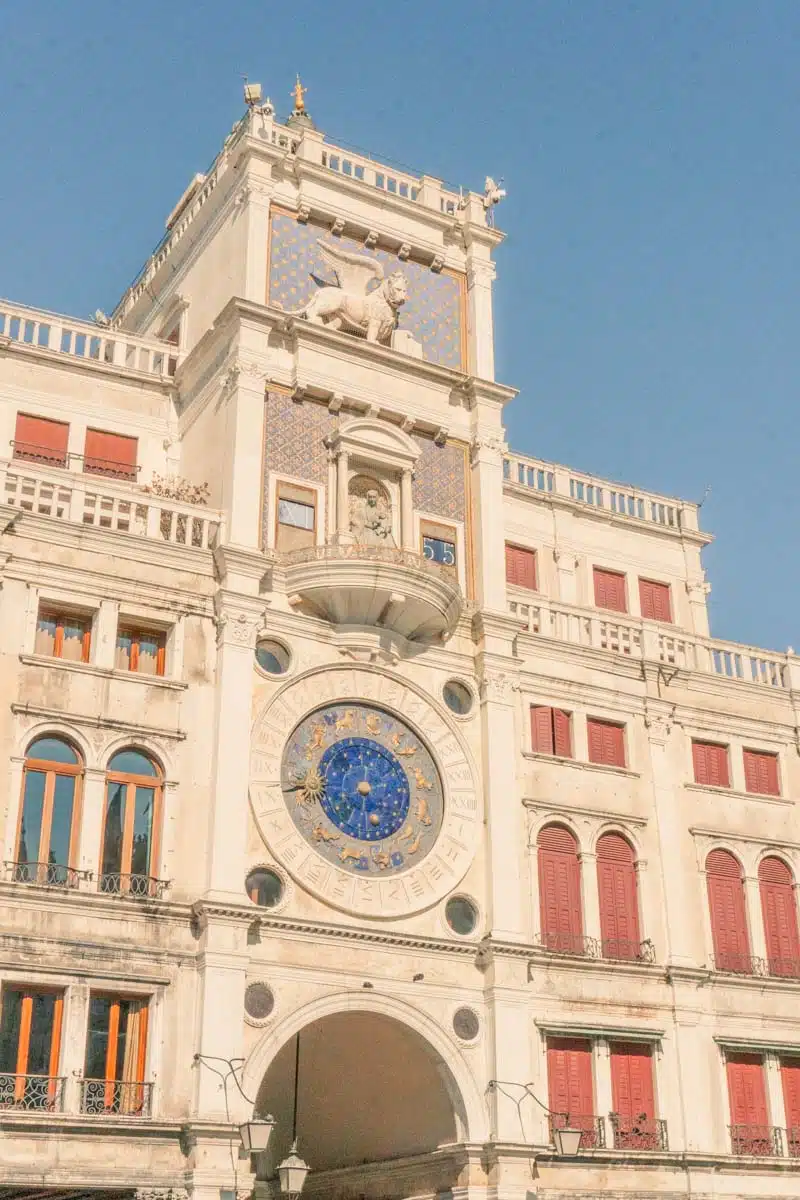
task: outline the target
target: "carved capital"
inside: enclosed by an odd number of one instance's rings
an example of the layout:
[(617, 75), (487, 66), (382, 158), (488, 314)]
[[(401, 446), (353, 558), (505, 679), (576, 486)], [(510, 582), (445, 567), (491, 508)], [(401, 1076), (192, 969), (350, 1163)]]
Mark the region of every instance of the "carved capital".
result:
[(502, 437), (492, 434), (480, 435), (475, 436), (470, 444), (471, 464), (475, 465), (479, 458), (489, 458), (500, 459), (508, 450), (507, 444)]
[(263, 629), (265, 612), (263, 608), (257, 610), (223, 600), (218, 597), (216, 602), (217, 608), (216, 626), (218, 646), (230, 645), (249, 648), (254, 650), (257, 638)]
[(479, 688), (481, 699), (492, 702), (511, 704), (513, 692), (519, 689), (519, 684), (514, 676), (506, 672), (491, 670), (486, 670), (479, 680)]
[(553, 554), (559, 570), (569, 571), (573, 571), (579, 566), (580, 560), (579, 556), (573, 550), (554, 548)]
[(704, 601), (711, 591), (711, 583), (705, 580), (688, 580), (685, 585), (688, 596), (691, 600)]

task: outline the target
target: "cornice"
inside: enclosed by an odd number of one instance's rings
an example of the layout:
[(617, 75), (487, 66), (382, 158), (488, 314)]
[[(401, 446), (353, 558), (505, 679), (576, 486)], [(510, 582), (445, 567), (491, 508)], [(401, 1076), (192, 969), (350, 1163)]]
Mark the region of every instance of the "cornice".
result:
[(107, 679), (117, 679), (129, 682), (135, 681), (146, 687), (180, 692), (188, 689), (188, 683), (182, 680), (160, 676), (141, 674), (134, 672), (101, 667), (94, 663), (84, 663), (51, 656), (20, 653), (19, 661), (27, 665), (94, 676)]
[(48, 706), (35, 705), (27, 702), (23, 703), (14, 702), (9, 706), (15, 715), (62, 721), (66, 719), (79, 726), (116, 730), (123, 733), (184, 742), (187, 736), (186, 731), (124, 721), (116, 718), (78, 713), (70, 709), (63, 710)]
[(4, 353), (19, 357), (23, 360), (37, 361), (43, 364), (73, 372), (97, 376), (112, 377), (157, 392), (168, 397), (174, 392), (174, 379), (153, 374), (126, 367), (119, 364), (110, 364), (97, 359), (81, 357), (14, 339), (2, 338), (0, 342), (0, 358)]
[[(640, 828), (647, 826), (650, 818), (637, 816), (627, 811), (615, 811), (603, 809), (593, 809), (568, 803), (562, 799), (551, 801), (546, 800), (540, 797), (535, 799), (525, 798), (522, 801), (524, 807), (530, 810), (548, 812), (561, 811), (600, 821), (612, 822)], [(556, 763), (561, 763), (562, 759), (557, 759)]]
[[(157, 609), (167, 609), (174, 619), (176, 608), (181, 616), (211, 617), (213, 609), (212, 577), (210, 572), (208, 594), (199, 593), (196, 584), (183, 590), (160, 581), (156, 583), (139, 578), (132, 580), (129, 575), (111, 575), (108, 570), (101, 572), (81, 566), (72, 561), (67, 564), (44, 561), (18, 552), (19, 539), (17, 537), (13, 553), (9, 554), (5, 577), (36, 587), (59, 589), (69, 593), (73, 600), (79, 595), (88, 599), (112, 599), (122, 604), (133, 603)], [(120, 533), (114, 536), (125, 538), (129, 535)]]
[(667, 1036), (665, 1029), (636, 1024), (622, 1024), (590, 1022), (586, 1023), (567, 1020), (534, 1018), (534, 1026), (543, 1033), (559, 1034), (563, 1036), (619, 1038), (651, 1042), (660, 1041)]

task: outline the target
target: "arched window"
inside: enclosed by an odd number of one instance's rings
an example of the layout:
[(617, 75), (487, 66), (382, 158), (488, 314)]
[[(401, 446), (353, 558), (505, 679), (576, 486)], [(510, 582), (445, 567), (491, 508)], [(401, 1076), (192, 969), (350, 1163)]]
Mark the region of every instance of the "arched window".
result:
[(608, 832), (601, 836), (597, 845), (597, 867), (602, 954), (605, 959), (634, 960), (641, 956), (641, 942), (639, 924), (637, 882), (634, 851), (626, 839), (618, 833)]
[(795, 977), (800, 976), (800, 943), (792, 872), (785, 862), (775, 856), (768, 856), (761, 861), (758, 872), (769, 975)]
[(153, 877), (158, 859), (161, 807), (161, 774), (154, 762), (141, 751), (130, 748), (116, 753), (108, 763), (99, 886), (100, 891), (145, 896), (154, 894), (157, 881)]
[(710, 915), (716, 969), (736, 973), (751, 974), (752, 970), (746, 914), (744, 886), (741, 867), (737, 859), (728, 851), (718, 849), (710, 852), (706, 861), (706, 869)]
[(24, 766), (23, 789), (14, 876), (19, 881), (73, 887), (77, 881), (75, 866), (80, 810), (80, 780), (83, 768), (79, 755), (67, 741), (54, 736), (45, 736), (37, 739), (28, 747)]
[(582, 926), (580, 869), (577, 842), (573, 834), (563, 825), (553, 824), (543, 827), (538, 836), (538, 860), (541, 936), (543, 947), (562, 953), (583, 954), (585, 949)]

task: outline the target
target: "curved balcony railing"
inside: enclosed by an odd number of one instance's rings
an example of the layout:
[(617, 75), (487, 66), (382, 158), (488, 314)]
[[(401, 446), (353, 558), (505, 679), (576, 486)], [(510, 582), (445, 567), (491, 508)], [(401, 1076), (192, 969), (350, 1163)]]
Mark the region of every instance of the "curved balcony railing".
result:
[(579, 1150), (606, 1148), (606, 1141), (605, 1123), (602, 1117), (594, 1115), (584, 1115), (580, 1116), (570, 1113), (549, 1113), (548, 1118), (551, 1142), (554, 1142), (554, 1130), (567, 1128), (580, 1129), (582, 1133)]
[(34, 884), (41, 886), (68, 888), (77, 888), (81, 880), (89, 878), (89, 872), (79, 870), (60, 864), (48, 862), (26, 862), (6, 861), (4, 865), (7, 879), (12, 882)]
[(446, 580), (454, 586), (458, 586), (455, 567), (442, 564), (413, 551), (391, 546), (344, 544), (325, 544), (282, 553), (275, 556), (285, 566), (315, 562), (338, 562), (351, 560), (366, 562), (378, 562), (420, 570)]
[(741, 1124), (729, 1125), (732, 1154), (762, 1157), (779, 1157), (783, 1155), (783, 1147), (782, 1130), (778, 1127), (763, 1125)]
[(102, 873), (98, 878), (98, 891), (105, 894), (125, 896), (148, 899), (161, 899), (169, 886), (169, 882), (165, 880), (160, 880), (144, 874), (131, 874), (112, 872)]
[(766, 977), (771, 973), (768, 969), (768, 965), (765, 959), (748, 954), (736, 952), (725, 952), (712, 956), (711, 962), (713, 970), (720, 973), (729, 974)]
[(668, 1150), (667, 1122), (662, 1119), (649, 1118), (644, 1114), (638, 1117), (627, 1118), (611, 1112), (609, 1119), (612, 1130), (614, 1149), (631, 1150)]
[(63, 1111), (63, 1104), (65, 1078), (40, 1075), (25, 1075), (6, 1073), (0, 1073), (0, 1110), (12, 1109), (22, 1111)]
[(582, 934), (559, 931), (542, 931), (534, 939), (536, 945), (542, 949), (554, 954), (622, 962), (631, 962), (652, 964), (656, 962), (655, 947), (651, 940), (635, 941), (620, 939), (600, 939)]
[(81, 1079), (81, 1112), (90, 1115), (147, 1117), (151, 1115), (153, 1082), (108, 1080), (102, 1079)]

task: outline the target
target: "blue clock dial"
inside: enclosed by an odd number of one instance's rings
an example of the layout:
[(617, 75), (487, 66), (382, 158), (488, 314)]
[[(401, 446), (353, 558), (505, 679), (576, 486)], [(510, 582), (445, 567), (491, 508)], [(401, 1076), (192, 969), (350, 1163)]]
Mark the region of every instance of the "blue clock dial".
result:
[(335, 826), (351, 837), (368, 842), (379, 841), (397, 832), (408, 815), (410, 803), (410, 789), (407, 777), (399, 761), (388, 749), (366, 737), (350, 737), (333, 744), (322, 754), (318, 769), (323, 781), (324, 790), (321, 802), (323, 810)]

